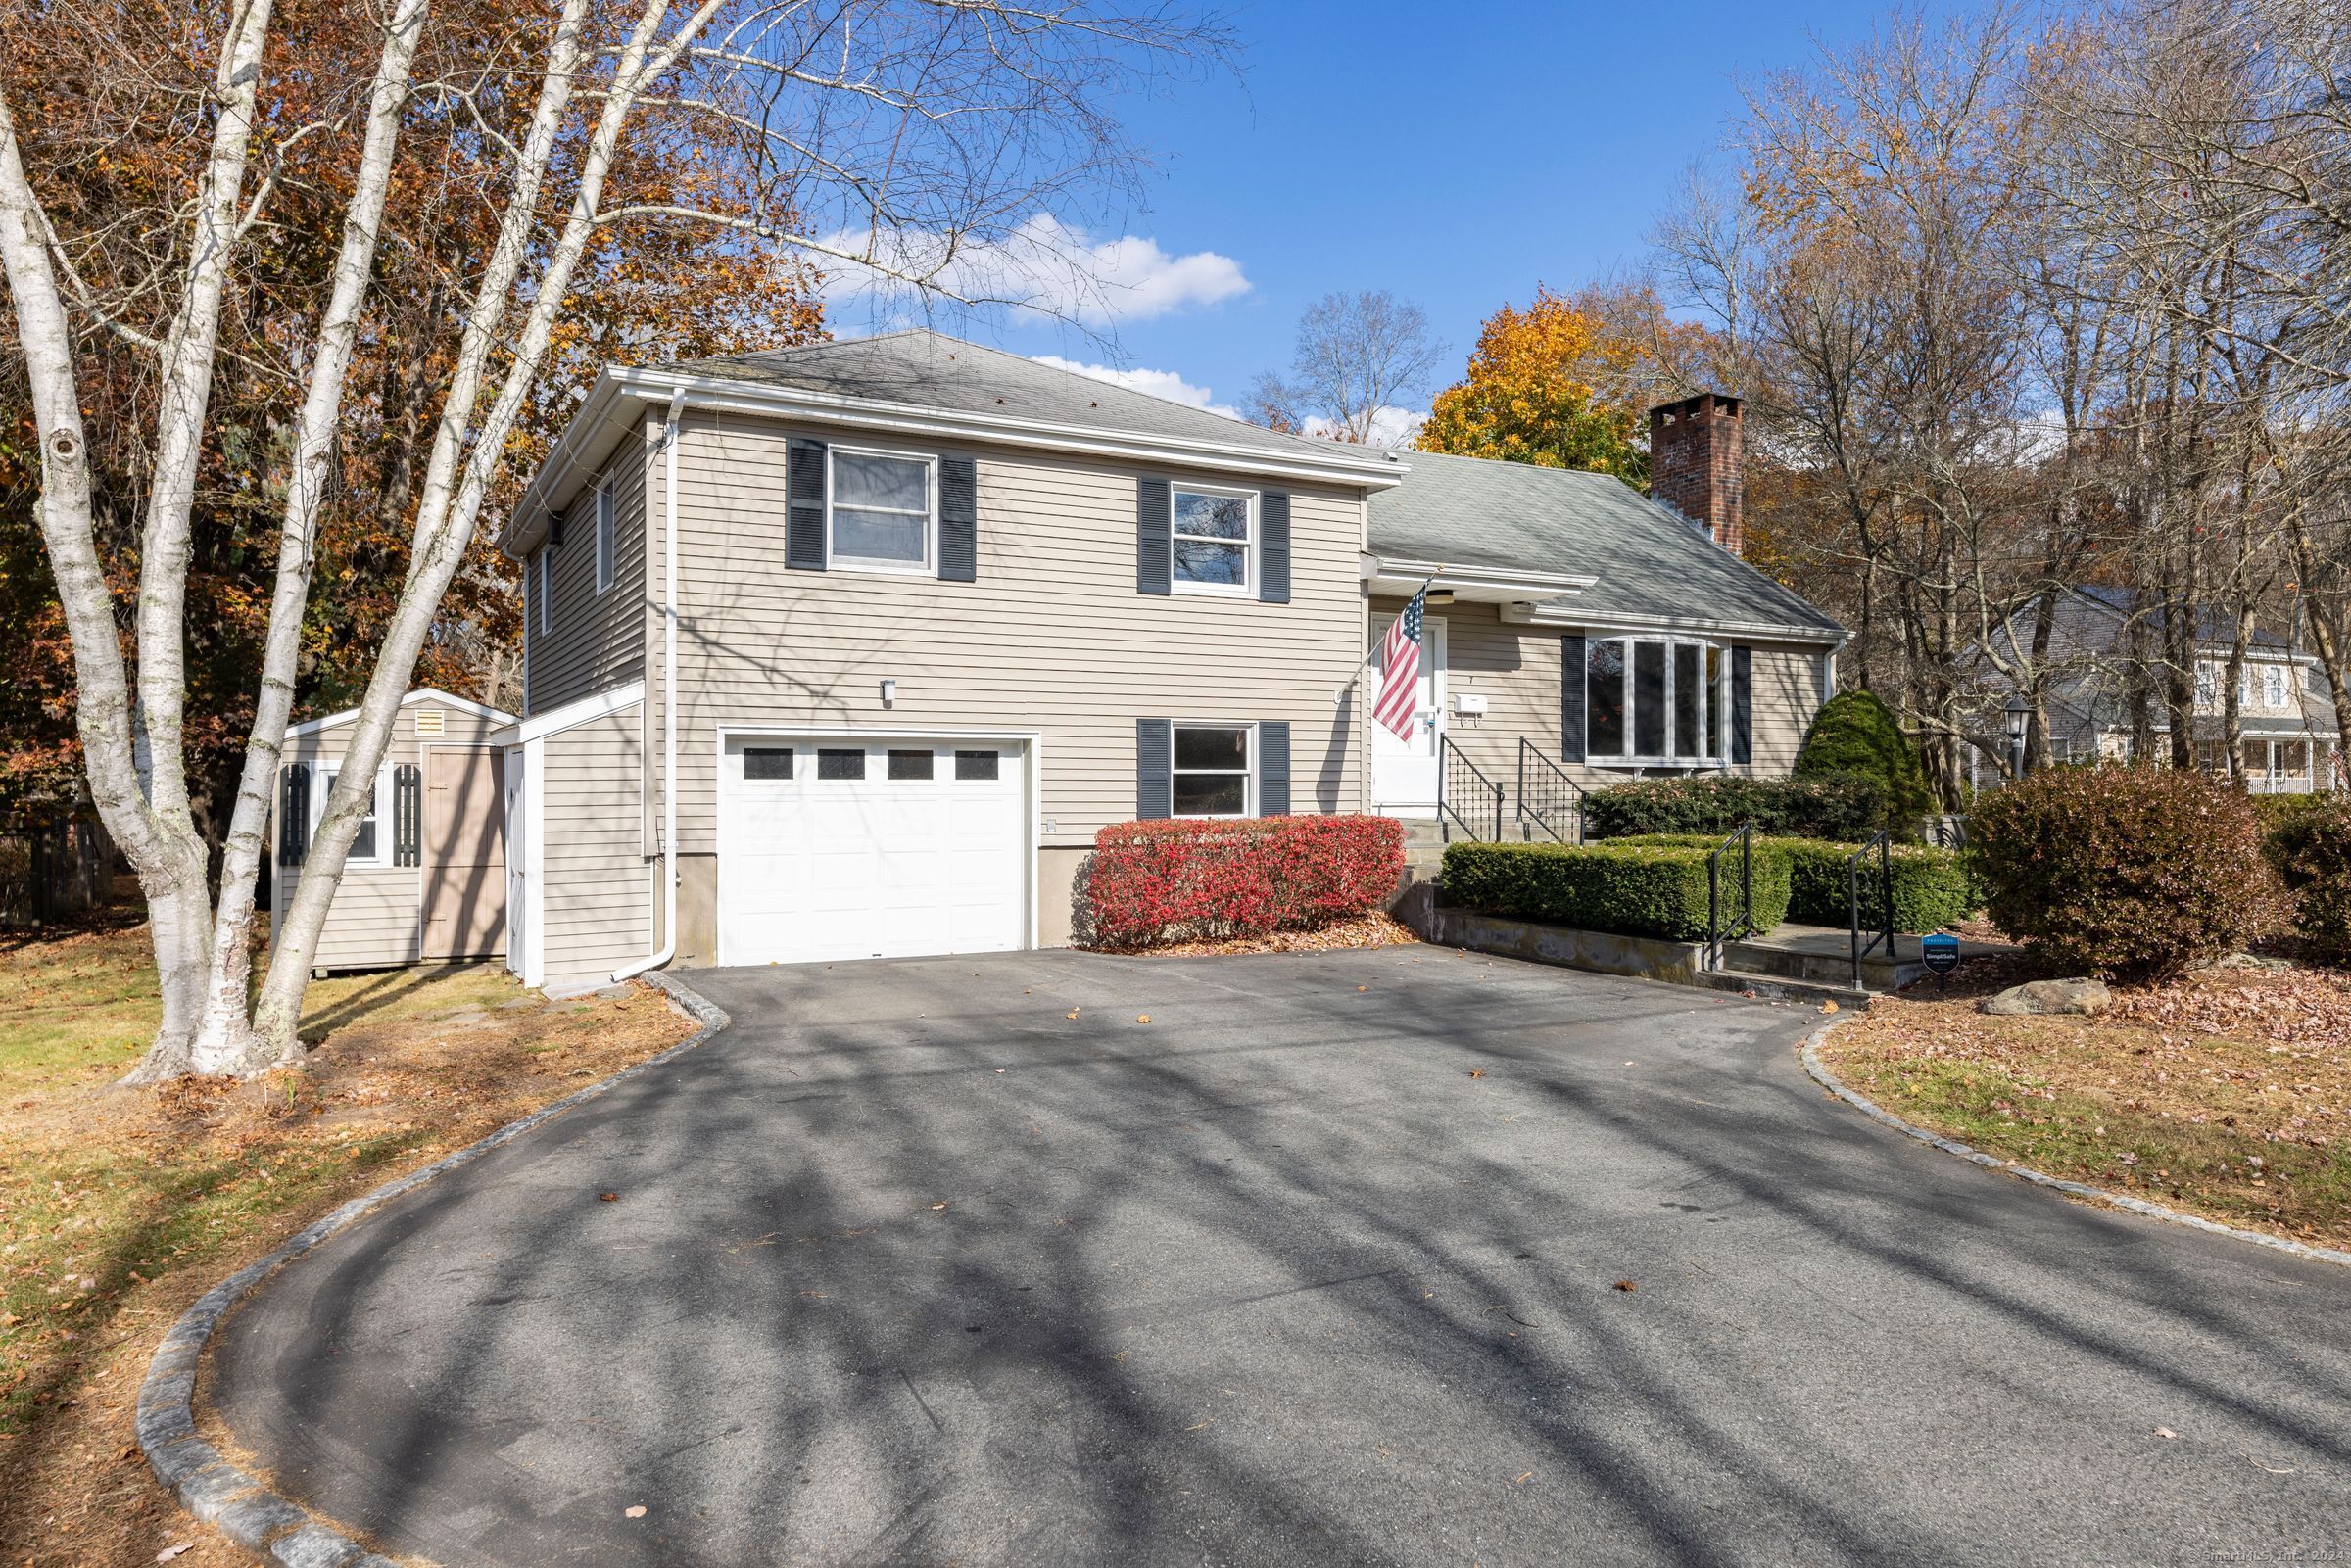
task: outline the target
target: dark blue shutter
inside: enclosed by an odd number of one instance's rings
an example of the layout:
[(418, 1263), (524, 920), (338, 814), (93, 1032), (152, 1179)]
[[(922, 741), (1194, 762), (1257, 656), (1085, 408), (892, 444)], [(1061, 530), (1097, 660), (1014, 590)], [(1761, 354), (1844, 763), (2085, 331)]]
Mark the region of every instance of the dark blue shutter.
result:
[(825, 533), (827, 478), (826, 444), (812, 440), (794, 440), (790, 444), (788, 477), (789, 491), (786, 564), (790, 569), (821, 571), (826, 568)]
[(1287, 493), (1264, 492), (1260, 499), (1260, 599), (1265, 602), (1287, 603), (1290, 599), (1290, 498)]
[(1160, 820), (1172, 817), (1172, 721), (1163, 718), (1136, 720), (1136, 820)]
[(397, 867), (412, 867), (420, 864), (421, 832), (421, 774), (417, 766), (405, 764), (395, 767), (393, 774), (393, 864)]
[(1752, 733), (1751, 710), (1752, 683), (1752, 649), (1746, 645), (1734, 645), (1732, 649), (1731, 713), (1731, 762), (1736, 765), (1751, 764), (1752, 759)]
[(941, 457), (938, 466), (939, 505), (938, 559), (937, 577), (942, 581), (969, 583), (976, 581), (977, 525), (976, 514), (976, 462), (965, 457)]
[(310, 838), (310, 800), (311, 769), (308, 764), (294, 763), (284, 768), (279, 812), (279, 839), (278, 862), (281, 867), (300, 867), (306, 859)]
[(1172, 565), (1172, 525), (1170, 484), (1164, 479), (1143, 478), (1137, 480), (1137, 593), (1166, 595), (1171, 593)]
[(1259, 777), (1259, 815), (1269, 817), (1290, 815), (1290, 725), (1285, 721), (1266, 721), (1258, 724)]
[(1564, 761), (1584, 762), (1587, 755), (1586, 716), (1588, 671), (1587, 639), (1579, 634), (1561, 638), (1562, 679), (1560, 701), (1561, 756)]

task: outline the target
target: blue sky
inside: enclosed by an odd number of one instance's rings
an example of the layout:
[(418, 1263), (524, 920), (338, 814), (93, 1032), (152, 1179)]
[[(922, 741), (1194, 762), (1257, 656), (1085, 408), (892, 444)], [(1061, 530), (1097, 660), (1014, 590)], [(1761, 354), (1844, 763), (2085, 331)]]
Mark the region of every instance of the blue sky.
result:
[[(1394, 0), (1261, 0), (1228, 13), (1245, 46), (1242, 76), (1129, 105), (1128, 123), (1159, 159), (1141, 209), (1086, 236), (1097, 245), (1125, 239), (1121, 265), (1150, 277), (1108, 329), (1114, 349), (1052, 323), (1009, 320), (963, 330), (1016, 351), (1170, 374), (1224, 403), (1238, 400), (1257, 371), (1284, 367), (1300, 309), (1326, 290), (1387, 287), (1424, 307), (1459, 359), (1465, 357), (1480, 319), (1504, 302), (1527, 300), (1540, 280), (1566, 289), (1641, 261), (1646, 233), (1667, 192), (1693, 159), (1711, 152), (1738, 107), (1740, 80), (1814, 59), (1815, 39), (1833, 45), (1865, 38), (1885, 14), (1884, 3), (1821, 0), (1799, 9), (1771, 4), (1691, 3), (1603, 6), (1465, 0), (1436, 7)], [(856, 311), (840, 311), (837, 330), (863, 331)]]

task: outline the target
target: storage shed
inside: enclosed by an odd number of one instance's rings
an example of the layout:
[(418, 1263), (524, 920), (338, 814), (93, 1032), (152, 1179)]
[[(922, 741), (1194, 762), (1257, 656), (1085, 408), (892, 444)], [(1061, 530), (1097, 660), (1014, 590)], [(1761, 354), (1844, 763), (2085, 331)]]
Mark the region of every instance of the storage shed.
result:
[[(516, 723), (507, 713), (436, 689), (408, 691), (374, 784), (373, 810), (353, 845), (312, 963), (320, 971), (372, 969), (504, 956), (507, 892), (504, 748), (492, 738)], [(357, 709), (291, 727), (281, 764), (270, 846), (273, 856), (272, 937), (296, 891), (315, 827), (338, 773)]]

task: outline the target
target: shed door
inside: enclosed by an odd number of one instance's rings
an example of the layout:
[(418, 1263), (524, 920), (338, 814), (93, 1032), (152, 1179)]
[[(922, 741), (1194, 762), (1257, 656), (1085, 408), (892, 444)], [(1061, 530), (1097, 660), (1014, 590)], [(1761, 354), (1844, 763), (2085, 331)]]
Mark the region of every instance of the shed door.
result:
[(424, 795), (422, 819), (423, 956), (426, 960), (493, 956), (504, 952), (507, 894), (504, 838), (504, 757), (501, 748), (428, 747), (424, 753)]
[(718, 962), (737, 965), (1012, 950), (1025, 946), (1028, 877), (1025, 748), (1015, 743), (949, 739), (730, 738), (720, 774)]

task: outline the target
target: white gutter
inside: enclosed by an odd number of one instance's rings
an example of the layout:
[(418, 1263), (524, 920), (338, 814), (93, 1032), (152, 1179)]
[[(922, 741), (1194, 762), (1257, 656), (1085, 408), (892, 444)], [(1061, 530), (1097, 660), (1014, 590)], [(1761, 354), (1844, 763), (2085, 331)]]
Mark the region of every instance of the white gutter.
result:
[(671, 963), (677, 949), (679, 872), (677, 862), (677, 702), (679, 562), (678, 534), (678, 452), (680, 418), (687, 395), (683, 386), (672, 393), (665, 419), (663, 527), (665, 560), (663, 680), (663, 826), (659, 849), (664, 881), (660, 893), (664, 944), (656, 953), (612, 973), (611, 980), (617, 984)]

